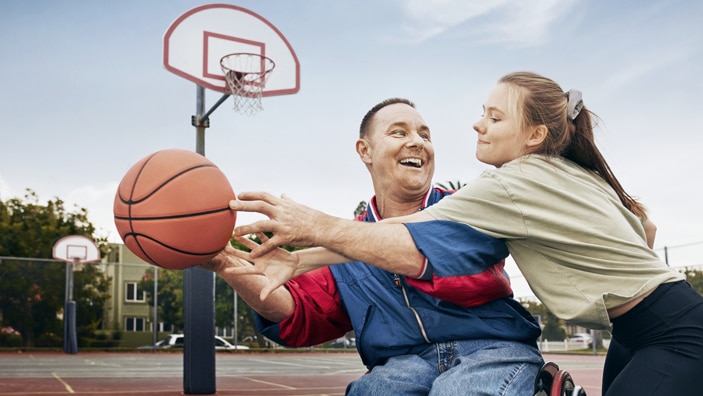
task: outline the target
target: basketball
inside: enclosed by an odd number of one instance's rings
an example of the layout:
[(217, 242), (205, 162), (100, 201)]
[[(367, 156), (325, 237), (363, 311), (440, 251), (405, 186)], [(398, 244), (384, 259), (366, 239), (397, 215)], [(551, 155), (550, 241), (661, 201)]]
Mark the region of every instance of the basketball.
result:
[(146, 156), (131, 167), (120, 182), (114, 200), (114, 221), (120, 236), (129, 250), (144, 261), (168, 269), (186, 269), (211, 259), (228, 244), (235, 225), (236, 213), (228, 208), (229, 201), (236, 197), (227, 178), (217, 166), (203, 156), (191, 151), (179, 149), (166, 149)]

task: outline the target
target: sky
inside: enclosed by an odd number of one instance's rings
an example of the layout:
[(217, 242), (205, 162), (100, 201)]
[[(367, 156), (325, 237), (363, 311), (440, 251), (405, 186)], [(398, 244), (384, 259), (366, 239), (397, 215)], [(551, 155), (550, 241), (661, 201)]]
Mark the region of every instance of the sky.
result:
[[(336, 216), (351, 218), (358, 203), (373, 194), (369, 175), (353, 149), (361, 119), (368, 109), (385, 98), (401, 96), (413, 100), (431, 129), (436, 156), (435, 183), (467, 182), (489, 167), (474, 158), (476, 135), (471, 126), (481, 115), (484, 98), (502, 75), (515, 71), (533, 71), (556, 80), (565, 90), (581, 89), (586, 106), (601, 118), (595, 139), (618, 178), (629, 193), (643, 201), (658, 229), (655, 250), (674, 267), (703, 265), (702, 154), (703, 150), (703, 3), (684, 0), (650, 1), (484, 0), (251, 0), (227, 2), (263, 16), (288, 39), (300, 63), (300, 90), (297, 94), (263, 98), (263, 111), (250, 117), (233, 111), (230, 99), (212, 113), (205, 137), (205, 155), (226, 174), (235, 192), (262, 191), (287, 195), (304, 204)], [(29, 188), (44, 202), (60, 197), (68, 209), (85, 208), (99, 235), (120, 243), (113, 221), (112, 205), (119, 180), (134, 163), (153, 152), (169, 148), (196, 149), (196, 133), (189, 120), (196, 111), (196, 84), (166, 70), (163, 64), (163, 36), (171, 24), (189, 9), (211, 3), (186, 0), (163, 1), (3, 0), (0, 11), (0, 199), (23, 197)], [(517, 297), (532, 295), (514, 265), (508, 265)], [(210, 108), (221, 95), (207, 89), (205, 107)], [(239, 213), (237, 224), (246, 224), (259, 219), (256, 215)]]

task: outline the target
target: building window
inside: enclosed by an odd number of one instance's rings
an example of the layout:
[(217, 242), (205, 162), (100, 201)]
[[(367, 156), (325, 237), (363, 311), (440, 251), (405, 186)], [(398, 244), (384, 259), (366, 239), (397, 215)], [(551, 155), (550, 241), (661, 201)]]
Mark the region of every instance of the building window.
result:
[(126, 302), (145, 302), (144, 293), (139, 286), (138, 282), (126, 282), (126, 287), (125, 298)]
[(132, 332), (139, 332), (144, 331), (145, 320), (144, 318), (136, 317), (126, 317), (125, 320), (125, 331)]

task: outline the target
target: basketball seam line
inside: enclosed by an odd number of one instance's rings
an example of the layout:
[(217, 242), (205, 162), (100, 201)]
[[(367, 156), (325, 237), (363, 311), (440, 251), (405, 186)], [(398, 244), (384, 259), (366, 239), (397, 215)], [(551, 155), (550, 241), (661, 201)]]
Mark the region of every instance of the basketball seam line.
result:
[(138, 200), (132, 200), (136, 186), (139, 181), (139, 177), (149, 161), (147, 161), (141, 168), (134, 181), (131, 188), (130, 193), (129, 199), (125, 200), (120, 193), (119, 197), (122, 202), (126, 204), (130, 205), (141, 202), (148, 199), (162, 188), (172, 181), (186, 173), (199, 168), (211, 167), (219, 169), (217, 166), (210, 164), (203, 164), (195, 166), (185, 169), (178, 173), (172, 176), (168, 179), (163, 182), (157, 187), (150, 192), (149, 194)]
[(205, 215), (210, 214), (217, 213), (230, 210), (228, 206), (223, 208), (220, 208), (202, 212), (181, 214), (176, 215), (158, 216), (141, 217), (125, 216), (121, 216), (115, 215), (114, 218), (121, 220), (127, 220), (131, 222), (135, 220), (144, 221), (171, 219), (184, 218)]

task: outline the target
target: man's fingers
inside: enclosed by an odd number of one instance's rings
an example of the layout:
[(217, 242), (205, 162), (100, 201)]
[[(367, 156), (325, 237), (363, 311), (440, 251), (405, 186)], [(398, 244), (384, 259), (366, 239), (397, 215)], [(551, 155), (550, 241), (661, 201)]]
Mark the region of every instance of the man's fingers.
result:
[[(233, 238), (235, 241), (241, 244), (250, 250), (252, 250), (257, 247), (259, 246), (256, 242), (248, 238), (242, 236), (234, 235)], [(241, 258), (243, 257), (239, 256), (237, 256)]]
[(249, 252), (246, 252), (241, 250), (235, 249), (231, 254), (231, 255), (243, 260), (248, 261), (246, 262), (251, 262), (252, 260)]
[(253, 201), (245, 201), (237, 199), (238, 200), (229, 200), (229, 208), (235, 211), (252, 212), (256, 212), (261, 213), (268, 216), (272, 213), (273, 206), (269, 204), (264, 201), (259, 200)]
[(228, 268), (227, 272), (231, 274), (238, 275), (261, 275), (261, 270), (255, 266), (253, 265), (249, 265), (251, 266), (242, 266), (232, 267)]
[(269, 203), (275, 203), (279, 198), (267, 192), (261, 191), (249, 191), (247, 192), (240, 192), (237, 196), (238, 199), (244, 201), (263, 201)]
[(280, 245), (276, 236), (266, 241), (262, 242), (262, 244), (257, 247), (250, 252), (250, 256), (255, 259), (264, 255), (274, 250), (282, 245)]
[(234, 232), (234, 236), (242, 236), (251, 234), (255, 234), (261, 232), (275, 232), (275, 222), (270, 220), (262, 220), (249, 224), (235, 227)]

